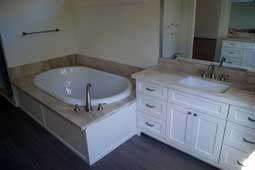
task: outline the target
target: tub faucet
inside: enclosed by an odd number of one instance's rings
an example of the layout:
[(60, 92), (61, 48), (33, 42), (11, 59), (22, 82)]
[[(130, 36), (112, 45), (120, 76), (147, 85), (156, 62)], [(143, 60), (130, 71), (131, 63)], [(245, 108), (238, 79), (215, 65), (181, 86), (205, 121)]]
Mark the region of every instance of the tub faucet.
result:
[(90, 112), (93, 111), (92, 105), (91, 102), (91, 97), (90, 90), (92, 86), (90, 83), (88, 83), (86, 89), (86, 103), (85, 108), (86, 112)]

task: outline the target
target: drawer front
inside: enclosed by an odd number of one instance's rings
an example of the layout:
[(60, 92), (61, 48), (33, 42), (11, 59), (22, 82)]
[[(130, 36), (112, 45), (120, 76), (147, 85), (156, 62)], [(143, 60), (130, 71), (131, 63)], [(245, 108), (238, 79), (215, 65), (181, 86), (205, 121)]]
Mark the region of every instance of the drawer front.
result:
[(167, 88), (162, 87), (157, 85), (145, 82), (139, 81), (137, 83), (137, 94), (141, 92), (145, 94), (159, 99), (166, 100), (167, 100)]
[(245, 48), (248, 49), (255, 49), (255, 43), (245, 43)]
[(223, 48), (222, 51), (222, 55), (225, 57), (230, 56), (228, 57), (238, 58), (242, 58), (243, 54), (243, 50), (242, 49), (228, 48)]
[(166, 120), (167, 104), (168, 103), (164, 102), (161, 100), (139, 93), (137, 97), (137, 110), (146, 114), (150, 116), (152, 116), (159, 119)]
[(251, 153), (255, 148), (255, 133), (253, 129), (247, 128), (233, 123), (229, 123), (228, 122), (227, 127), (224, 140), (224, 144), (225, 144), (240, 150), (244, 152)]
[(251, 156), (248, 154), (227, 146), (225, 144), (222, 149), (220, 161), (220, 166), (225, 169), (230, 170), (251, 170), (254, 162), (250, 160), (253, 159), (254, 161), (254, 156), (255, 155)]
[(251, 110), (237, 107), (233, 106), (230, 106), (230, 108), (228, 120), (231, 122), (232, 122), (248, 127), (255, 129), (255, 113)]
[(138, 112), (138, 126), (141, 131), (153, 137), (160, 138), (160, 139), (164, 139), (166, 134), (165, 135), (166, 130), (166, 126), (164, 121), (147, 116), (140, 112)]
[(228, 104), (218, 102), (211, 100), (206, 99), (198, 96), (193, 95), (178, 91), (169, 90), (169, 101), (176, 104), (183, 105), (187, 106), (209, 115), (223, 119), (227, 119), (228, 110), (229, 106)]
[(223, 41), (223, 47), (227, 47), (238, 48), (244, 48), (245, 45), (243, 44), (245, 43), (233, 41)]
[(242, 63), (242, 59), (240, 58), (229, 57), (225, 57), (224, 56), (225, 60), (224, 64), (237, 65), (241, 65)]

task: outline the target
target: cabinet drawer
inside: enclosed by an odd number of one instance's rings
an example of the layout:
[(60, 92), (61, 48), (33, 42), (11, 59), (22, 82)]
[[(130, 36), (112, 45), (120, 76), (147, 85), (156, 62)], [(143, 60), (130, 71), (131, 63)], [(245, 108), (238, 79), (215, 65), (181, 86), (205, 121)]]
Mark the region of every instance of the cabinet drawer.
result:
[(235, 123), (246, 126), (247, 127), (249, 127), (255, 129), (255, 114), (251, 109), (249, 110), (250, 109), (241, 108), (233, 106), (230, 106), (230, 110), (228, 120)]
[(169, 101), (176, 104), (183, 105), (202, 112), (209, 115), (223, 119), (226, 119), (227, 117), (229, 105), (224, 103), (216, 102), (218, 101), (209, 100), (205, 98), (197, 96), (182, 92), (178, 91), (169, 90), (168, 95), (169, 93)]
[(223, 41), (223, 47), (228, 47), (239, 48), (243, 48), (244, 47), (244, 43), (240, 42), (232, 41)]
[(242, 63), (242, 59), (240, 58), (228, 57), (224, 56), (225, 60), (225, 63), (223, 64), (237, 65), (241, 65)]
[(166, 126), (164, 121), (147, 116), (140, 112), (138, 112), (138, 126), (141, 131), (149, 135), (157, 138), (161, 138), (161, 139), (165, 138)]
[(139, 81), (138, 80), (137, 89), (137, 93), (140, 93), (141, 92), (150, 96), (152, 96), (159, 99), (166, 100), (167, 100), (167, 88), (162, 87), (157, 85), (145, 82)]
[(255, 133), (253, 129), (247, 128), (233, 123), (229, 123), (228, 122), (227, 127), (224, 140), (224, 144), (225, 144), (240, 150), (244, 152), (251, 153), (255, 148)]
[[(225, 145), (224, 145), (222, 149), (220, 161), (220, 166), (225, 169), (230, 170), (252, 170), (252, 167), (254, 163), (254, 155), (251, 155), (240, 151), (233, 148), (229, 147)], [(253, 158), (253, 162), (252, 160)]]
[(248, 49), (255, 49), (255, 43), (245, 43), (245, 48)]
[(139, 93), (137, 97), (137, 110), (138, 110), (143, 113), (154, 117), (159, 119), (166, 120), (167, 104), (167, 103), (155, 98)]
[(228, 57), (226, 56), (230, 57), (237, 58), (241, 59), (243, 55), (243, 50), (242, 49), (228, 48), (224, 47), (222, 50), (222, 54), (224, 57)]

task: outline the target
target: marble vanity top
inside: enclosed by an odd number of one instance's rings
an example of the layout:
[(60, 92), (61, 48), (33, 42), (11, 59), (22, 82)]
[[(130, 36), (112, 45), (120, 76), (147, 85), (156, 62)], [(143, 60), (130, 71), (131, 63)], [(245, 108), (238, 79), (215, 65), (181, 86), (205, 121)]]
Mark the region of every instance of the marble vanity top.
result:
[(230, 37), (226, 38), (223, 40), (233, 41), (242, 42), (251, 43), (255, 43), (255, 37), (249, 38), (237, 37), (229, 38)]
[[(157, 67), (155, 67), (140, 72), (132, 75), (132, 77), (138, 80), (140, 80), (152, 83), (175, 90), (177, 90), (185, 92), (210, 99), (220, 101), (224, 103), (235, 105), (241, 107), (248, 107), (250, 108), (255, 105), (255, 87), (247, 85), (234, 84), (228, 83), (231, 87), (224, 93), (212, 92), (200, 90), (182, 85), (179, 83), (182, 79), (187, 77), (190, 76), (194, 76), (187, 73), (170, 71), (166, 69)], [(201, 77), (196, 77), (199, 78)]]
[(105, 106), (103, 111), (95, 111), (91, 113), (85, 112), (85, 108), (81, 107), (81, 111), (78, 113), (74, 112), (74, 106), (69, 105), (62, 102), (42, 91), (33, 85), (33, 80), (36, 75), (32, 75), (30, 76), (22, 77), (18, 79), (15, 79), (11, 81), (12, 85), (26, 93), (28, 95), (32, 97), (40, 103), (47, 107), (51, 110), (57, 113), (61, 116), (68, 120), (82, 130), (84, 130), (89, 126), (117, 112), (122, 108), (131, 104), (135, 103), (135, 95), (134, 93), (127, 98), (121, 101)]

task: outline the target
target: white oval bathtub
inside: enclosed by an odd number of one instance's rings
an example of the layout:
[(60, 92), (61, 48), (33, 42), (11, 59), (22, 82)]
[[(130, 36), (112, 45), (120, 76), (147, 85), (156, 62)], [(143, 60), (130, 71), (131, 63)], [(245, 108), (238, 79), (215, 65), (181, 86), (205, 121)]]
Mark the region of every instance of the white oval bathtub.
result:
[(86, 86), (89, 82), (92, 86), (91, 91), (92, 105), (95, 106), (101, 103), (110, 104), (121, 100), (127, 97), (131, 94), (132, 87), (130, 82), (128, 79), (112, 74), (85, 67), (65, 67), (47, 71), (40, 74), (35, 77), (34, 81), (34, 85), (45, 92), (54, 97), (62, 101), (67, 104), (74, 105), (85, 106)]

